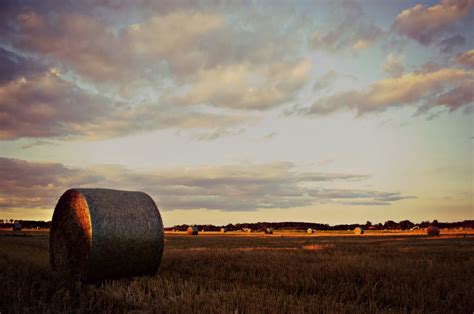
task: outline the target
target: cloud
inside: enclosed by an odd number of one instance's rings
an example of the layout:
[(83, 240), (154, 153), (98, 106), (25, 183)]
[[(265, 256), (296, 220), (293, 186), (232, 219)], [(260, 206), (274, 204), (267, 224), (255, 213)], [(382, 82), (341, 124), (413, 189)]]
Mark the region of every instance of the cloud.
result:
[[(303, 56), (304, 39), (302, 35), (304, 22), (296, 18), (282, 26), (277, 19), (266, 20), (267, 11), (254, 11), (231, 4), (235, 11), (228, 11), (228, 7), (184, 3), (154, 4), (145, 1), (139, 9), (125, 3), (41, 3), (3, 3), (1, 12), (0, 79), (0, 139), (35, 138), (75, 138), (102, 139), (167, 128), (184, 129), (206, 129), (204, 135), (196, 137), (204, 140), (233, 134), (258, 117), (241, 111), (270, 109), (294, 100), (309, 78), (312, 63)], [(283, 5), (271, 11), (280, 16), (287, 13)]]
[(454, 88), (445, 93), (442, 94), (437, 97), (436, 102), (437, 105), (443, 105), (447, 107), (452, 111), (453, 111), (459, 108), (474, 104), (474, 80), (465, 80), (461, 85)]
[(320, 91), (329, 88), (331, 85), (336, 79), (339, 76), (338, 73), (333, 70), (330, 70), (323, 75), (318, 79), (316, 81), (313, 86), (313, 90), (316, 91)]
[[(120, 85), (125, 89), (132, 79), (137, 84), (162, 83), (170, 80), (179, 85), (196, 82), (196, 76), (207, 70), (218, 70), (218, 67), (235, 67), (240, 65), (277, 64), (289, 59), (288, 56), (297, 49), (297, 38), (287, 35), (299, 25), (286, 25), (287, 30), (282, 33), (283, 26), (270, 22), (264, 22), (263, 16), (256, 16), (247, 29), (241, 27), (239, 19), (230, 19), (226, 12), (213, 8), (200, 8), (191, 6), (182, 8), (177, 8), (164, 10), (160, 7), (153, 10), (139, 12), (142, 18), (128, 24), (122, 21), (120, 26), (113, 24), (106, 18), (111, 16), (97, 14), (98, 9), (90, 8), (95, 14), (90, 14), (83, 8), (59, 6), (48, 11), (37, 8), (28, 8), (10, 13), (7, 25), (9, 29), (5, 34), (5, 41), (19, 49), (49, 58), (98, 85)], [(116, 17), (119, 13), (115, 11), (109, 14)], [(244, 19), (246, 15), (237, 17)]]
[(0, 47), (0, 84), (17, 79), (22, 76), (27, 76), (38, 72), (47, 70), (47, 66), (43, 64), (39, 61), (31, 58), (25, 57)]
[(364, 90), (355, 90), (340, 92), (327, 97), (321, 98), (308, 108), (295, 109), (298, 114), (328, 114), (339, 110), (348, 109), (356, 110), (359, 116), (371, 112), (377, 112), (384, 111), (391, 107), (404, 106), (410, 105), (419, 106), (419, 102), (425, 100), (429, 100), (433, 101), (437, 94), (457, 84), (463, 84), (473, 77), (473, 73), (465, 70), (450, 68), (443, 68), (435, 70), (425, 70), (418, 72), (407, 73), (399, 77), (385, 79), (377, 81)]
[(324, 74), (316, 80), (313, 86), (313, 90), (314, 92), (318, 92), (330, 90), (333, 86), (337, 85), (336, 81), (340, 80), (353, 81), (351, 82), (357, 81), (357, 78), (353, 75), (341, 73), (337, 72), (333, 70), (330, 70)]
[(459, 64), (463, 65), (472, 70), (474, 70), (474, 49), (461, 53), (459, 53), (454, 59), (455, 62)]
[(465, 37), (459, 34), (455, 35), (451, 36), (444, 39), (439, 42), (438, 45), (440, 48), (441, 52), (446, 53), (450, 53), (458, 46), (463, 46), (467, 43)]
[(349, 49), (355, 52), (366, 49), (373, 45), (376, 41), (382, 37), (384, 31), (376, 25), (366, 16), (360, 4), (353, 2), (345, 2), (339, 4), (322, 29), (317, 29), (310, 34), (309, 41), (310, 45), (313, 49), (331, 52), (345, 51)]
[(112, 52), (121, 50), (112, 29), (106, 28), (99, 20), (72, 12), (53, 12), (48, 16), (32, 10), (28, 10), (19, 14), (11, 21), (17, 31), (12, 30), (5, 39), (16, 48), (30, 52), (35, 53), (51, 60), (62, 61), (59, 65), (87, 76), (102, 80), (112, 77), (119, 79), (123, 76), (118, 65), (125, 60), (120, 59), (120, 55)]
[(67, 189), (73, 187), (104, 187), (133, 190), (141, 190), (149, 193), (154, 197), (161, 209), (167, 210), (180, 209), (204, 209), (228, 211), (252, 211), (267, 208), (289, 208), (314, 205), (321, 203), (342, 203), (351, 200), (363, 201), (368, 204), (382, 202), (389, 203), (413, 197), (397, 193), (344, 189), (325, 189), (320, 187), (326, 182), (344, 182), (348, 186), (351, 182), (368, 179), (367, 175), (351, 174), (301, 172), (295, 170), (294, 164), (287, 162), (274, 162), (263, 164), (246, 164), (194, 167), (182, 167), (171, 169), (156, 169), (145, 172), (136, 172), (120, 166), (109, 166), (105, 165), (79, 169), (70, 168), (58, 163), (31, 162), (17, 159), (0, 158), (0, 209), (4, 211), (19, 208), (53, 208), (60, 195)]
[[(163, 72), (164, 65), (160, 64), (160, 60), (167, 62), (172, 69), (189, 66), (197, 45), (204, 35), (223, 24), (223, 17), (219, 15), (196, 12), (179, 12), (153, 16), (140, 23), (131, 24), (123, 28), (116, 29), (105, 20), (74, 11), (62, 11), (54, 10), (50, 13), (44, 14), (31, 9), (20, 13), (11, 22), (16, 28), (11, 30), (6, 37), (7, 41), (16, 48), (38, 54), (46, 58), (53, 59), (62, 66), (98, 83), (106, 82), (112, 84), (128, 83), (132, 79), (137, 80), (151, 70)], [(148, 81), (154, 77), (147, 75)]]
[(413, 7), (402, 11), (396, 18), (392, 28), (400, 34), (411, 38), (423, 45), (428, 45), (432, 43), (437, 36), (449, 31), (453, 25), (469, 14), (474, 5), (474, 0), (442, 0), (437, 4), (429, 7), (421, 4), (418, 4)]
[(17, 73), (11, 72), (16, 79), (0, 84), (0, 139), (37, 138), (54, 138), (58, 139), (71, 138), (103, 139), (141, 132), (168, 128), (185, 129), (225, 129), (244, 122), (244, 115), (235, 114), (229, 115), (220, 113), (200, 112), (161, 107), (153, 104), (141, 104), (133, 105), (82, 89), (74, 83), (63, 78), (55, 67), (43, 72), (32, 73), (31, 67), (29, 71)]
[(256, 66), (249, 64), (236, 64), (200, 71), (197, 75), (196, 82), (182, 95), (169, 95), (164, 101), (182, 106), (202, 104), (209, 104), (218, 107), (226, 107), (236, 109), (255, 109), (262, 110), (271, 108), (289, 101), (295, 97), (296, 93), (306, 82), (308, 78), (311, 64), (308, 60), (304, 60), (296, 63), (278, 63)]
[(403, 55), (395, 55), (391, 53), (390, 52), (387, 56), (386, 62), (384, 65), (384, 71), (389, 74), (389, 75), (394, 77), (398, 77), (402, 75), (404, 71), (405, 62), (404, 57)]
[[(242, 5), (238, 2), (221, 5), (203, 2), (157, 2), (141, 1), (132, 5), (126, 2), (53, 2), (7, 1), (1, 3), (0, 28), (0, 139), (14, 140), (18, 138), (51, 139), (103, 139), (170, 128), (178, 130), (200, 130), (194, 138), (202, 141), (236, 134), (254, 119), (261, 117), (260, 111), (274, 109), (301, 99), (316, 65), (308, 55), (308, 38), (311, 48), (332, 52), (349, 49), (355, 51), (369, 47), (387, 33), (362, 11), (362, 5), (351, 2), (338, 3), (328, 8), (323, 5), (294, 6), (282, 2), (275, 6), (264, 2)], [(314, 85), (318, 91), (327, 88), (340, 74), (327, 74)], [(394, 54), (386, 69), (393, 74), (400, 74), (400, 62)], [(313, 13), (320, 12), (327, 20), (322, 25)], [(356, 100), (364, 100), (364, 92), (355, 92)], [(322, 110), (334, 111), (333, 105), (327, 103)], [(445, 44), (454, 43), (457, 38), (447, 38)]]
[(230, 129), (223, 127), (222, 127), (209, 132), (197, 132), (193, 130), (189, 137), (195, 140), (202, 141), (210, 141), (215, 140), (221, 138), (225, 136), (237, 136), (245, 132), (245, 128), (237, 129)]
[(99, 182), (104, 179), (96, 174), (87, 171), (68, 168), (59, 163), (43, 162), (29, 162), (24, 160), (4, 158), (0, 157), (0, 176), (3, 178), (0, 181), (0, 210), (19, 208), (52, 208), (60, 195), (61, 191), (64, 191), (65, 187), (88, 184), (94, 184)]
[(0, 86), (0, 139), (11, 139), (23, 137), (51, 137), (68, 136), (74, 133), (73, 127), (83, 125), (99, 123), (100, 118), (106, 115), (108, 109), (104, 102), (104, 98), (82, 92), (77, 86), (60, 78), (53, 69), (52, 70), (47, 72), (27, 77), (21, 77)]
[(265, 135), (264, 135), (262, 139), (265, 140), (271, 140), (275, 138), (278, 134), (276, 131), (271, 131), (273, 132), (268, 133)]

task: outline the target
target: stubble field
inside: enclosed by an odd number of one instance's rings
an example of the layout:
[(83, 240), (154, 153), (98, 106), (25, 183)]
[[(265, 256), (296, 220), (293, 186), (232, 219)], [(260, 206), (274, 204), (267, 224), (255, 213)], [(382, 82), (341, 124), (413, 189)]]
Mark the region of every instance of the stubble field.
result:
[(154, 312), (177, 313), (274, 313), (363, 312), (472, 313), (474, 309), (474, 235), (451, 234), (438, 237), (408, 234), (373, 234), (358, 236), (331, 233), (315, 236), (298, 233), (282, 233), (273, 235), (207, 234), (193, 236), (177, 233), (166, 233), (165, 248), (161, 268), (156, 276), (109, 281), (98, 284), (80, 284), (65, 282), (51, 271), (48, 262), (48, 234), (25, 237), (0, 237), (0, 313), (63, 312), (128, 312), (143, 313)]

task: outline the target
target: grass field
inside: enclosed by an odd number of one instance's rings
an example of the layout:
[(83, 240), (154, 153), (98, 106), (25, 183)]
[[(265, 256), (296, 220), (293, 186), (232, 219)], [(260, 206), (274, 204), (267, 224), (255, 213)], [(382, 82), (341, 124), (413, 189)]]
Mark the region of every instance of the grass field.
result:
[(382, 312), (445, 313), (473, 313), (474, 306), (474, 235), (445, 234), (440, 237), (428, 237), (417, 234), (371, 234), (362, 236), (328, 233), (315, 236), (288, 232), (272, 235), (205, 234), (190, 236), (179, 233), (167, 233), (161, 269), (155, 277), (142, 277), (106, 282), (94, 285), (65, 282), (50, 271), (48, 260), (48, 236), (45, 232), (26, 237), (0, 237), (0, 313), (35, 312), (129, 312), (140, 313), (155, 312), (178, 313), (186, 312), (219, 313)]

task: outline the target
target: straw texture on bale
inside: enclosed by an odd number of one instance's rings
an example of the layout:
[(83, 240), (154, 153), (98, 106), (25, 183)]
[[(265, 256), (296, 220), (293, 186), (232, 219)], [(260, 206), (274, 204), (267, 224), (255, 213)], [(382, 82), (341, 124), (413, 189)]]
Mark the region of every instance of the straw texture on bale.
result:
[(164, 230), (162, 221), (159, 211), (151, 197), (144, 193), (104, 189), (70, 189), (63, 194), (59, 200), (54, 211), (50, 235), (50, 263), (53, 269), (65, 276), (85, 281), (92, 281), (141, 275), (154, 275), (158, 270), (162, 257), (164, 242)]
[(307, 231), (308, 234), (313, 234), (314, 232), (315, 231), (311, 228), (308, 228)]
[(364, 234), (365, 231), (364, 228), (360, 227), (356, 227), (354, 230), (354, 234), (355, 234), (359, 235)]
[(197, 227), (191, 226), (187, 228), (187, 234), (192, 235), (198, 235), (199, 231)]
[(222, 233), (226, 233), (227, 231), (227, 229), (225, 228), (221, 228), (220, 231)]
[(427, 229), (427, 235), (434, 236), (438, 236), (440, 235), (440, 231), (438, 227), (434, 226), (429, 226)]

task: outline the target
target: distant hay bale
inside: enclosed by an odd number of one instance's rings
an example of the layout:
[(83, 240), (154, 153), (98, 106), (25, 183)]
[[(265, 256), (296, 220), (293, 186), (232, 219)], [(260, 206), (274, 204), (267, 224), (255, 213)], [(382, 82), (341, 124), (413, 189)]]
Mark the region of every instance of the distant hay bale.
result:
[(433, 226), (430, 226), (426, 229), (427, 233), (427, 235), (432, 236), (439, 236), (440, 234), (440, 229), (438, 227), (431, 225)]
[(15, 231), (21, 231), (22, 229), (22, 224), (20, 223), (14, 223), (12, 227), (12, 230)]
[(315, 231), (311, 228), (308, 228), (307, 231), (308, 234), (313, 234), (314, 232)]
[(154, 275), (158, 270), (162, 257), (164, 242), (164, 230), (162, 220), (158, 209), (151, 197), (144, 193), (104, 189), (70, 189), (63, 194), (56, 205), (52, 220), (49, 245), (50, 263), (53, 269), (68, 278), (74, 278), (84, 281), (95, 281), (113, 278), (127, 277), (141, 275)]
[(193, 226), (191, 226), (187, 228), (187, 234), (192, 235), (198, 235), (199, 231), (197, 227)]
[(265, 228), (264, 231), (265, 234), (273, 234), (273, 228)]
[(225, 228), (221, 228), (220, 231), (220, 233), (226, 233), (227, 231), (227, 229)]
[(363, 227), (356, 227), (354, 230), (354, 234), (359, 235), (365, 234), (364, 233), (365, 231)]

